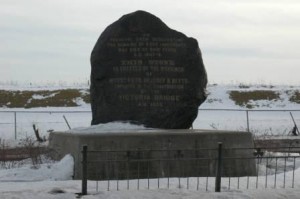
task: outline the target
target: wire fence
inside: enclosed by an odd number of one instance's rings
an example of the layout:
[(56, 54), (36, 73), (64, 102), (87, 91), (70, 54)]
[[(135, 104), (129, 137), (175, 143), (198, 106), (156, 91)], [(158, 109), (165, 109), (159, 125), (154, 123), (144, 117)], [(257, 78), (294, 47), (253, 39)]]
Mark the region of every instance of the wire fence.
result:
[[(164, 149), (160, 150), (142, 149), (123, 151), (93, 151), (84, 146), (82, 152), (82, 194), (85, 195), (89, 191), (132, 190), (165, 189), (185, 189), (203, 191), (213, 191), (218, 192), (227, 190), (250, 189), (283, 188), (291, 188), (300, 187), (300, 182), (294, 179), (299, 179), (300, 173), (296, 171), (300, 166), (299, 155), (300, 147), (276, 148), (277, 151), (295, 151), (292, 153), (288, 152), (280, 153), (273, 153), (267, 148), (222, 148), (222, 143), (219, 143), (217, 148), (203, 149), (201, 148), (190, 151), (183, 156), (177, 155), (187, 151), (184, 149)], [(87, 187), (91, 188), (95, 190), (87, 190)], [(248, 155), (244, 156), (245, 150)], [(165, 155), (158, 155), (158, 152)], [(186, 154), (195, 154), (191, 155), (186, 156)], [(87, 186), (88, 182), (91, 185)]]
[[(92, 118), (91, 111), (0, 111), (0, 134), (2, 138), (7, 139), (20, 139), (29, 136), (34, 135), (33, 126), (34, 124), (39, 130), (41, 136), (46, 136), (52, 131), (64, 131), (69, 129), (68, 123), (73, 128), (85, 126), (89, 126)], [(66, 119), (68, 122), (67, 124)]]
[[(293, 120), (290, 116), (291, 112), (294, 116), (296, 124), (300, 122), (300, 110), (260, 110), (238, 109), (199, 109), (198, 116), (194, 122), (193, 127), (195, 129), (211, 129), (234, 130), (240, 130), (249, 131), (255, 134), (280, 134), (278, 135), (288, 134), (294, 126)], [(32, 126), (35, 125), (39, 129), (42, 136), (47, 136), (50, 131), (64, 131), (69, 129), (69, 125), (71, 128), (89, 126), (92, 118), (91, 111), (0, 111), (0, 134), (3, 139), (19, 139), (33, 134), (34, 132)]]

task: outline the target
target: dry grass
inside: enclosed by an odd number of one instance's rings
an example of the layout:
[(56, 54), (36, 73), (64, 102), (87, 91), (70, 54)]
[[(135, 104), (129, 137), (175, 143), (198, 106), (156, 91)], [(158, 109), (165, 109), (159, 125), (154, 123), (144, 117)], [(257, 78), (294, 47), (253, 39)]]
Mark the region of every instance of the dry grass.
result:
[(246, 108), (253, 108), (251, 104), (250, 103), (251, 100), (255, 101), (260, 100), (270, 100), (268, 101), (275, 100), (279, 100), (280, 98), (280, 94), (274, 91), (264, 90), (259, 90), (255, 91), (230, 91), (229, 94), (230, 99), (234, 101), (236, 105), (248, 107)]
[[(48, 91), (50, 90), (30, 91), (20, 91), (0, 90), (0, 107), (17, 108), (23, 108), (46, 107), (70, 107), (79, 106), (76, 102), (77, 99), (81, 99), (86, 103), (90, 103), (90, 94), (88, 89), (66, 89), (62, 90), (56, 90)], [(229, 91), (229, 95), (230, 99), (234, 101), (236, 105), (249, 108), (253, 108), (253, 104), (250, 103), (250, 101), (263, 100), (280, 100), (280, 95), (277, 91), (263, 90), (249, 91)], [(292, 102), (300, 104), (300, 93), (297, 89), (296, 91), (285, 91), (290, 96), (289, 99)], [(210, 103), (218, 102), (222, 103), (221, 99), (212, 98), (208, 98), (206, 102)], [(248, 85), (239, 85), (243, 88), (248, 88)]]
[(86, 103), (90, 103), (90, 93), (89, 92), (87, 93), (81, 94), (81, 96), (84, 102)]
[(29, 137), (24, 138), (26, 139), (21, 139), (18, 147), (14, 148), (10, 148), (7, 144), (6, 146), (5, 140), (0, 140), (0, 169), (5, 169), (18, 168), (21, 166), (30, 162), (32, 166), (32, 168), (37, 168), (43, 163), (48, 162), (52, 162), (53, 160), (49, 158), (50, 150), (48, 149), (40, 143), (36, 141), (33, 138)]
[(295, 91), (292, 96), (291, 96), (289, 100), (292, 102), (299, 104), (300, 104), (300, 92), (299, 91)]
[(55, 90), (51, 91), (47, 90), (39, 91), (14, 91), (0, 90), (0, 107), (17, 108), (21, 108), (48, 107), (71, 107), (78, 106), (76, 102), (76, 98), (81, 98), (84, 102), (88, 103), (90, 102), (89, 97), (90, 99), (89, 92), (82, 92), (77, 89), (68, 89), (64, 90)]

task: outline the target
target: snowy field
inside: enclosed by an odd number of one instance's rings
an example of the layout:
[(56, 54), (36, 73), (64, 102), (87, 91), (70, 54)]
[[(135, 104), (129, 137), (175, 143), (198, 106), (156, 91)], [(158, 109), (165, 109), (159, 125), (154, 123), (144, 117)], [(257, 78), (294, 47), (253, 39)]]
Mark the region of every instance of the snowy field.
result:
[[(293, 157), (286, 162), (282, 158), (277, 162), (279, 170), (275, 172), (274, 167), (275, 162), (269, 162), (267, 167), (264, 161), (259, 164), (259, 177), (222, 178), (221, 193), (214, 193), (214, 178), (193, 178), (171, 179), (169, 189), (166, 185), (166, 179), (160, 179), (160, 189), (158, 189), (157, 179), (151, 181), (150, 190), (141, 179), (139, 190), (137, 190), (137, 180), (130, 180), (130, 189), (127, 191), (127, 182), (120, 181), (120, 190), (116, 190), (116, 181), (104, 182), (97, 183), (93, 181), (88, 182), (88, 195), (81, 198), (129, 198), (182, 198), (186, 199), (201, 198), (300, 198), (300, 161), (298, 154), (290, 154), (295, 156), (295, 165)], [(33, 198), (76, 198), (81, 191), (81, 181), (72, 181), (73, 161), (69, 155), (59, 162), (55, 162), (45, 159), (42, 164), (33, 167), (28, 159), (21, 165), (15, 168), (0, 170), (0, 198), (6, 199), (19, 198), (29, 199)], [(35, 137), (32, 127), (33, 123), (39, 128), (41, 135), (47, 137), (50, 131), (64, 131), (69, 129), (63, 118), (64, 115), (72, 128), (89, 126), (91, 119), (90, 104), (82, 104), (81, 106), (69, 108), (59, 108), (53, 107), (24, 109), (20, 108), (16, 109), (0, 108), (0, 131), (1, 141), (12, 147), (16, 144), (15, 137), (19, 140), (28, 137)], [(246, 108), (238, 106), (229, 99), (227, 91), (240, 89), (235, 86), (212, 86), (207, 89), (210, 93), (208, 100), (202, 105), (197, 118), (192, 128), (206, 129), (247, 130), (247, 119)], [(252, 103), (258, 106), (248, 112), (250, 131), (257, 135), (288, 135), (294, 125), (290, 116), (291, 110), (298, 125), (300, 124), (300, 109), (299, 104), (289, 102), (284, 96), (287, 89), (299, 89), (299, 87), (290, 87), (282, 86), (271, 89), (281, 92), (283, 97), (280, 101), (256, 101)], [(206, 110), (208, 109), (241, 109), (245, 111)], [(281, 170), (286, 163), (287, 173)], [(15, 135), (15, 118), (17, 134)], [(261, 89), (257, 86), (252, 89)], [(275, 109), (280, 111), (270, 111)], [(258, 110), (268, 110), (261, 112)], [(110, 191), (107, 191), (109, 185)]]
[[(249, 88), (240, 88), (240, 86), (224, 85), (209, 85), (208, 90), (209, 96), (205, 103), (201, 105), (196, 119), (193, 124), (193, 128), (198, 129), (246, 130), (247, 130), (247, 114), (246, 110), (248, 110), (249, 126), (249, 130), (257, 136), (262, 135), (288, 135), (292, 129), (294, 125), (290, 115), (292, 113), (297, 123), (300, 124), (300, 108), (299, 104), (289, 101), (289, 97), (288, 92), (299, 91), (300, 87), (292, 86), (270, 86), (266, 88), (266, 86), (252, 86)], [(63, 117), (64, 115), (72, 128), (89, 126), (91, 121), (91, 113), (90, 104), (81, 103), (76, 107), (44, 107), (27, 109), (21, 108), (0, 108), (0, 131), (1, 139), (10, 140), (15, 138), (20, 139), (30, 136), (34, 136), (34, 132), (32, 126), (34, 123), (39, 129), (41, 135), (47, 137), (50, 131), (63, 131), (69, 129)], [(280, 93), (280, 100), (261, 100), (249, 102), (255, 107), (252, 109), (248, 109), (235, 104), (229, 97), (229, 91), (251, 91), (268, 90)], [(13, 90), (47, 90), (64, 89), (64, 87), (17, 87), (12, 86), (8, 87), (0, 86), (0, 89)], [(217, 109), (229, 109), (226, 111), (221, 111)], [(78, 87), (83, 89), (84, 87)]]
[[(68, 130), (68, 126), (65, 121), (63, 116), (65, 116), (69, 124), (72, 128), (89, 126), (92, 118), (89, 106), (85, 108), (80, 107), (64, 108), (47, 108), (36, 108), (28, 110), (20, 109), (10, 109), (9, 111), (16, 111), (16, 135), (15, 134), (15, 112), (7, 112), (8, 110), (0, 109), (0, 134), (2, 139), (9, 140), (14, 139), (15, 135), (19, 139), (34, 136), (34, 133), (32, 125), (35, 124), (39, 129), (41, 135), (47, 137), (50, 130), (59, 131), (63, 131)], [(294, 125), (290, 115), (290, 111), (256, 111), (252, 110), (248, 112), (249, 122), (249, 130), (256, 135), (288, 135), (292, 129)], [(247, 118), (246, 111), (230, 111), (210, 110), (204, 109), (206, 110), (199, 110), (197, 117), (193, 124), (193, 129), (208, 129), (231, 130), (247, 131)], [(300, 124), (300, 108), (293, 111), (292, 112), (297, 124)], [(209, 109), (215, 109), (213, 106)]]

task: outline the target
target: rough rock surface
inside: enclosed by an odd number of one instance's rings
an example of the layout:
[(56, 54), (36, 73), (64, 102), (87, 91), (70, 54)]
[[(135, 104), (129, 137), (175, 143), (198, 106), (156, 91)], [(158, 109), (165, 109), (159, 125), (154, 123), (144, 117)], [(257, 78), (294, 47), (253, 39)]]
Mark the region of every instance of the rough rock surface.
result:
[(105, 123), (115, 121), (128, 121), (132, 123), (145, 125), (147, 127), (169, 129), (182, 129), (189, 128), (197, 116), (199, 105), (205, 101), (206, 97), (205, 91), (207, 82), (207, 78), (199, 47), (196, 40), (188, 37), (181, 33), (171, 29), (158, 18), (151, 14), (144, 11), (138, 11), (125, 15), (105, 29), (95, 45), (91, 55), (91, 87), (92, 125), (101, 123)]

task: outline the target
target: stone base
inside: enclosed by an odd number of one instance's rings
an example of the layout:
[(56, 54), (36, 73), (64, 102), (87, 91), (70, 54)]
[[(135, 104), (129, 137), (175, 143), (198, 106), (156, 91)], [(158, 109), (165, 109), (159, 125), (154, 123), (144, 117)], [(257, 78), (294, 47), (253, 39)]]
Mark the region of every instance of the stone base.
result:
[[(253, 141), (251, 133), (247, 132), (241, 132), (206, 130), (131, 130), (130, 132), (96, 133), (82, 133), (54, 132), (50, 133), (49, 144), (49, 148), (53, 150), (52, 157), (58, 160), (68, 153), (74, 157), (75, 163), (74, 179), (81, 179), (82, 174), (81, 155), (82, 146), (87, 145), (89, 151), (99, 150), (103, 152), (93, 153), (88, 153), (88, 161), (101, 161), (96, 164), (89, 164), (88, 171), (88, 179), (124, 179), (170, 177), (180, 177), (215, 176), (215, 168), (216, 164), (217, 150), (204, 150), (218, 147), (218, 142), (223, 142), (223, 148), (253, 148)], [(253, 150), (249, 149), (243, 150), (224, 150), (223, 153), (223, 176), (249, 176), (256, 175), (256, 168), (255, 159), (226, 159), (226, 157), (253, 157)], [(140, 160), (144, 158), (145, 162), (135, 162), (136, 159)], [(103, 160), (110, 160), (105, 165)], [(116, 151), (109, 153), (106, 151)], [(215, 159), (212, 161), (208, 159)]]

